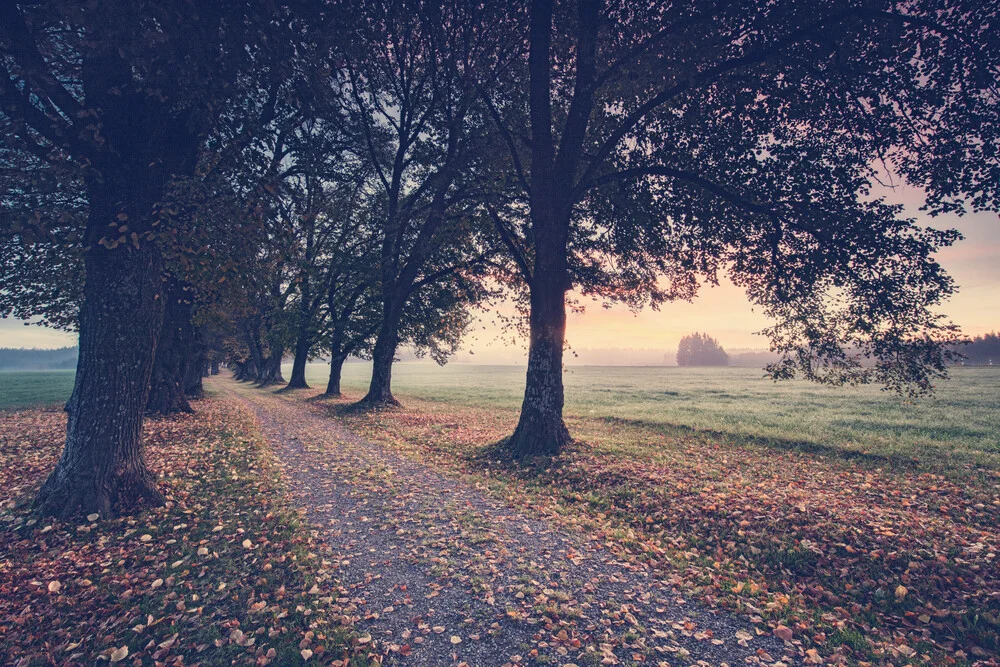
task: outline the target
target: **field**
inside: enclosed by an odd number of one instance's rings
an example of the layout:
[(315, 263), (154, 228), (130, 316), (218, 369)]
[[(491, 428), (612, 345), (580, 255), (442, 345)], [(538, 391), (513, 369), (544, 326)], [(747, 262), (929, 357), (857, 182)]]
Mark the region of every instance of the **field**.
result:
[[(801, 381), (775, 383), (763, 378), (760, 370), (745, 368), (604, 367), (569, 367), (566, 373), (566, 414), (571, 417), (623, 420), (643, 426), (691, 428), (739, 437), (764, 438), (778, 446), (909, 459), (915, 457), (928, 465), (942, 469), (963, 468), (970, 464), (1000, 470), (1000, 368), (957, 368), (932, 397), (908, 403), (875, 387), (834, 388)], [(524, 380), (524, 366), (431, 365), (398, 363), (392, 374), (396, 396), (467, 406), (517, 411)], [(368, 366), (360, 364), (345, 364), (343, 382), (344, 391), (360, 394), (367, 386)], [(306, 377), (315, 388), (325, 388), (326, 366), (312, 363)]]
[[(469, 479), (531, 512), (541, 511), (585, 527), (630, 558), (646, 561), (700, 600), (744, 614), (767, 630), (791, 638), (808, 664), (971, 664), (1000, 652), (1000, 522), (1000, 368), (961, 368), (929, 399), (908, 403), (874, 388), (830, 388), (799, 382), (772, 384), (753, 369), (571, 368), (567, 371), (567, 424), (578, 442), (554, 460), (514, 466), (492, 452), (516, 422), (523, 368), (401, 365), (394, 371), (394, 387), (404, 406), (376, 415), (353, 412), (348, 405), (363, 393), (366, 369), (360, 364), (346, 368), (345, 399), (328, 405), (331, 413), (368, 438)], [(315, 365), (309, 380), (321, 390), (323, 368)]]
[[(909, 403), (875, 388), (830, 388), (799, 382), (774, 384), (752, 369), (606, 368), (572, 367), (567, 370), (567, 422), (577, 442), (557, 458), (519, 466), (494, 455), (495, 447), (516, 423), (524, 367), (397, 365), (393, 385), (403, 407), (378, 413), (359, 413), (350, 406), (366, 389), (367, 365), (346, 365), (343, 399), (317, 402), (312, 397), (325, 386), (326, 367), (313, 363), (307, 375), (313, 391), (266, 393), (292, 410), (313, 411), (341, 421), (368, 440), (497, 496), (528, 516), (542, 515), (578, 528), (628, 561), (644, 562), (680, 592), (708, 606), (730, 610), (753, 623), (758, 634), (773, 634), (806, 664), (991, 665), (1000, 652), (1000, 428), (1000, 368), (958, 368), (933, 397)], [(8, 373), (0, 376), (0, 405), (61, 401), (68, 396), (70, 374)], [(48, 456), (56, 452), (54, 435)]]
[[(835, 388), (799, 381), (775, 383), (764, 378), (758, 369), (743, 368), (610, 367), (569, 367), (565, 373), (567, 412), (569, 417), (625, 420), (636, 425), (691, 428), (741, 438), (764, 438), (776, 446), (911, 460), (916, 457), (922, 465), (944, 471), (972, 467), (1000, 470), (1000, 368), (956, 368), (932, 397), (908, 402), (875, 387)], [(394, 390), (398, 396), (457, 405), (517, 411), (524, 380), (524, 366), (437, 365), (405, 362), (393, 368)], [(66, 401), (72, 388), (73, 371), (0, 372), (0, 410)], [(357, 363), (344, 366), (343, 386), (346, 393), (359, 394), (367, 387), (369, 365)], [(325, 388), (327, 366), (313, 362), (307, 370), (307, 379), (314, 388)]]
[(57, 371), (16, 371), (0, 372), (0, 410), (38, 405), (52, 404), (67, 401), (72, 390), (75, 370), (59, 370)]

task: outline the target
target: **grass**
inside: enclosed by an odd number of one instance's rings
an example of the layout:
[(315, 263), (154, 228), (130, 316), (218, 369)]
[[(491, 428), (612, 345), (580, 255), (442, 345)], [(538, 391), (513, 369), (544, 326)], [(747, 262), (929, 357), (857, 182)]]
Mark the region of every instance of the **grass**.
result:
[[(932, 398), (910, 403), (872, 387), (834, 388), (795, 382), (772, 384), (753, 369), (572, 368), (567, 371), (567, 422), (579, 442), (557, 458), (519, 467), (490, 455), (516, 423), (524, 368), (399, 364), (394, 370), (394, 389), (404, 408), (373, 415), (348, 412), (342, 406), (361, 397), (367, 380), (367, 365), (345, 366), (345, 399), (328, 406), (358, 432), (428, 463), (473, 477), (478, 485), (533, 513), (539, 511), (602, 535), (609, 548), (653, 566), (691, 596), (744, 614), (765, 633), (781, 626), (792, 633), (796, 646), (855, 664), (968, 664), (1000, 654), (1000, 493), (1000, 368), (958, 368)], [(323, 388), (326, 368), (315, 363), (306, 375), (314, 387)]]
[[(902, 461), (914, 458), (937, 469), (966, 469), (969, 465), (995, 470), (1000, 468), (1000, 368), (953, 368), (952, 378), (939, 384), (935, 396), (908, 403), (875, 387), (835, 388), (799, 381), (776, 383), (762, 378), (760, 370), (745, 368), (571, 367), (565, 372), (567, 416), (604, 419), (662, 428), (688, 428), (739, 437), (763, 439), (779, 446), (830, 452), (863, 459)], [(520, 403), (525, 368), (518, 366), (435, 365), (398, 363), (393, 372), (395, 391), (401, 396), (465, 406), (516, 410)], [(72, 389), (73, 371), (0, 372), (0, 410), (66, 401)], [(369, 370), (368, 364), (346, 364), (342, 383), (345, 391), (358, 393), (366, 387)], [(309, 364), (307, 378), (312, 387), (324, 387), (328, 368), (323, 364)]]
[(72, 391), (75, 371), (71, 370), (58, 370), (54, 371), (0, 371), (0, 410), (59, 403), (67, 401)]
[[(567, 417), (607, 419), (612, 423), (670, 429), (685, 428), (765, 441), (779, 447), (838, 454), (858, 460), (871, 459), (878, 464), (908, 462), (915, 458), (933, 469), (965, 471), (969, 466), (1000, 470), (1000, 368), (953, 368), (952, 378), (939, 384), (934, 396), (909, 403), (876, 387), (826, 387), (804, 381), (774, 382), (762, 378), (761, 370), (744, 368), (600, 367), (570, 367), (565, 373)], [(525, 368), (516, 366), (397, 364), (392, 374), (396, 395), (463, 406), (516, 411), (520, 404)], [(345, 391), (362, 393), (368, 380), (368, 364), (346, 364), (342, 383)], [(326, 366), (310, 363), (306, 378), (313, 387), (325, 387)]]

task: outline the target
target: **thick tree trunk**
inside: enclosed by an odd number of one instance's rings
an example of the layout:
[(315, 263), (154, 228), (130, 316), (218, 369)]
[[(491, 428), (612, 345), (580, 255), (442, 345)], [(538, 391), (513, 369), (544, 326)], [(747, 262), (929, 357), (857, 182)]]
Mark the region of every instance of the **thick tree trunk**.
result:
[(266, 387), (275, 384), (284, 383), (281, 371), (281, 364), (284, 350), (276, 350), (269, 356), (265, 360), (258, 375), (257, 382), (258, 387)]
[(190, 351), (191, 335), (191, 295), (180, 281), (170, 279), (164, 290), (164, 317), (159, 340), (157, 345), (146, 408), (146, 413), (166, 415), (182, 412), (189, 413), (194, 412), (185, 395), (185, 361)]
[(286, 388), (292, 389), (297, 388), (308, 388), (305, 376), (306, 367), (311, 344), (308, 331), (303, 326), (298, 333), (291, 376)]
[[(111, 250), (97, 243), (115, 216), (119, 205), (104, 182), (90, 184), (89, 247), (85, 255), (85, 276), (84, 299), (80, 314), (79, 356), (74, 390), (66, 408), (68, 413), (67, 436), (62, 456), (35, 499), (35, 506), (41, 513), (63, 516), (94, 513), (111, 516), (130, 511), (142, 504), (160, 504), (164, 500), (142, 455), (140, 440), (155, 349), (162, 322), (161, 276), (162, 258), (153, 243), (142, 243), (138, 249), (126, 242)], [(132, 211), (143, 208), (135, 203), (137, 192), (124, 193)]]
[(192, 398), (202, 398), (204, 395), (203, 383), (204, 371), (206, 364), (203, 352), (194, 352), (188, 359), (185, 376), (184, 391), (186, 396)]
[(237, 366), (233, 374), (234, 380), (242, 382), (251, 380), (256, 376), (256, 371), (252, 359), (248, 359), (241, 362), (237, 362)]
[(398, 344), (399, 309), (390, 305), (386, 310), (373, 351), (373, 361), (372, 374), (368, 394), (362, 399), (361, 404), (374, 407), (383, 406), (398, 406), (399, 404), (392, 394), (391, 387), (391, 378), (392, 368)]
[(210, 375), (220, 375), (220, 364), (218, 359), (212, 359), (210, 363)]
[(564, 403), (562, 364), (566, 325), (565, 293), (571, 286), (568, 269), (567, 248), (571, 206), (557, 197), (561, 188), (552, 172), (543, 172), (538, 175), (531, 203), (532, 226), (535, 236), (535, 251), (534, 273), (530, 282), (529, 355), (525, 389), (519, 422), (507, 445), (514, 458), (556, 454), (572, 440), (562, 418)]
[(325, 395), (337, 397), (341, 396), (341, 378), (343, 366), (346, 360), (346, 355), (334, 355), (331, 359), (329, 377)]
[(531, 289), (529, 355), (525, 391), (518, 425), (508, 442), (509, 449), (516, 458), (557, 454), (571, 439), (562, 417), (564, 398), (562, 367), (566, 322), (565, 295), (565, 281), (544, 271), (538, 271)]

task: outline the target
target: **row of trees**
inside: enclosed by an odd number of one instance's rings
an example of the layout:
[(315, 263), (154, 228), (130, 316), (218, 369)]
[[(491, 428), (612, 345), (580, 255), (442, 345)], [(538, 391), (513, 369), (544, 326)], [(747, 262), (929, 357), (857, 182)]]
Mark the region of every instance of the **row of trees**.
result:
[(560, 1), (226, 0), (195, 6), (185, 0), (26, 0), (0, 4), (0, 217), (0, 311), (80, 330), (80, 354), (64, 453), (36, 500), (41, 511), (117, 513), (161, 498), (142, 458), (139, 436), (145, 410), (185, 410), (184, 396), (212, 359), (228, 358), (239, 377), (265, 385), (281, 381), (281, 358), (295, 357), (289, 386), (304, 386), (306, 360), (320, 352), (333, 357), (328, 393), (338, 393), (340, 364), (352, 353), (374, 361), (366, 407), (393, 403), (390, 370), (402, 344), (444, 360), (459, 345), (473, 309), (507, 297), (520, 307), (530, 355), (520, 418), (506, 449), (514, 457), (555, 453), (571, 439), (562, 418), (567, 296), (570, 291), (640, 308), (694, 295), (724, 271), (776, 322), (769, 333), (782, 359), (771, 371), (829, 382), (872, 381), (919, 392), (944, 370), (956, 331), (933, 312), (954, 287), (933, 256), (960, 234), (921, 227), (870, 192), (887, 174), (921, 188), (930, 213), (1000, 208), (997, 7), (970, 0), (879, 2), (780, 0), (773, 3)]
[(956, 351), (963, 356), (962, 363), (972, 365), (1000, 365), (1000, 333), (987, 333), (982, 335), (978, 335), (970, 339), (964, 344), (957, 347)]

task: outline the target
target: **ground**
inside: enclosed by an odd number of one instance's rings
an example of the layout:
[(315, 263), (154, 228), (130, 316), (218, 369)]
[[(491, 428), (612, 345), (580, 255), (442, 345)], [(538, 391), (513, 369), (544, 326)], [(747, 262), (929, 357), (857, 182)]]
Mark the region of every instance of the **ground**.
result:
[[(310, 630), (311, 661), (330, 662), (345, 648), (355, 662), (384, 654), (386, 664), (996, 664), (1000, 586), (998, 552), (999, 454), (995, 415), (1000, 373), (967, 374), (961, 388), (945, 387), (935, 405), (921, 409), (936, 416), (905, 421), (913, 407), (872, 392), (855, 401), (856, 422), (875, 425), (816, 438), (808, 434), (818, 423), (843, 420), (851, 411), (848, 398), (820, 387), (815, 395), (754, 395), (752, 380), (737, 371), (727, 390), (708, 374), (664, 390), (641, 372), (616, 377), (614, 371), (587, 380), (597, 387), (569, 404), (570, 428), (579, 441), (559, 458), (513, 467), (494, 456), (494, 446), (514, 426), (516, 409), (501, 374), (470, 378), (449, 390), (432, 375), (404, 369), (400, 376), (402, 407), (373, 415), (350, 410), (350, 401), (361, 396), (350, 374), (341, 401), (315, 398), (316, 391), (265, 392), (224, 379), (215, 382), (197, 417), (161, 422), (151, 433), (151, 457), (171, 490), (178, 485), (197, 497), (207, 472), (155, 452), (169, 452), (183, 429), (216, 427), (218, 435), (194, 440), (215, 473), (222, 461), (260, 460), (268, 481), (252, 502), (276, 507), (275, 536), (253, 548), (268, 548), (275, 578), (279, 555), (298, 539), (317, 557), (297, 561), (286, 575), (297, 577), (299, 620), (279, 623), (287, 632), (271, 637), (270, 626), (255, 628), (254, 603), (270, 617), (276, 581), (240, 579), (239, 602), (221, 604), (216, 615), (296, 652)], [(53, 652), (79, 618), (53, 605), (47, 581), (64, 581), (57, 568), (87, 552), (76, 543), (89, 533), (57, 525), (43, 535), (10, 500), (22, 496), (43, 476), (57, 450), (60, 412), (30, 410), (4, 413), (2, 518), (18, 539), (3, 547), (6, 620), (45, 613), (55, 628), (18, 645)], [(144, 591), (154, 606), (165, 589), (167, 568), (196, 534), (168, 545), (155, 539), (183, 522), (176, 506), (128, 522), (83, 527), (108, 531), (105, 542), (128, 554), (124, 530), (143, 531), (161, 569), (146, 574), (141, 551), (106, 577), (140, 581), (157, 574), (161, 586)], [(128, 643), (130, 657), (158, 645), (128, 631), (130, 618), (88, 639), (93, 656)], [(720, 409), (695, 400), (724, 392), (755, 412), (707, 427), (692, 423)], [(191, 661), (214, 664), (198, 638), (202, 612), (176, 633)], [(239, 509), (250, 497), (230, 499), (235, 525), (249, 533), (257, 516)], [(599, 392), (625, 382), (616, 400), (599, 401)], [(0, 627), (0, 648), (21, 635)], [(109, 597), (79, 598), (81, 604), (108, 604)], [(302, 507), (307, 522), (299, 526), (290, 507)], [(223, 533), (239, 555), (239, 533)], [(233, 579), (223, 571), (209, 570), (203, 578)], [(48, 442), (49, 454), (35, 455), (35, 443)], [(786, 438), (760, 432), (780, 427)], [(133, 607), (117, 599), (122, 617)]]
[(55, 408), (0, 412), (0, 664), (9, 665), (146, 664), (295, 664), (306, 650), (325, 663), (338, 660), (367, 665), (369, 649), (311, 589), (324, 584), (333, 554), (316, 541), (287, 502), (270, 452), (259, 437), (250, 414), (234, 400), (198, 401), (198, 414), (146, 422), (145, 451), (168, 499), (167, 506), (122, 519), (100, 520), (95, 514), (69, 523), (34, 517), (24, 503), (56, 462), (65, 430), (65, 413)]
[(589, 664), (621, 664), (705, 660), (712, 664), (774, 664), (784, 652), (784, 644), (768, 634), (759, 638), (748, 619), (717, 612), (688, 598), (671, 581), (658, 578), (649, 563), (617, 555), (601, 534), (584, 531), (484, 493), (473, 480), (445, 475), (423, 462), (358, 436), (327, 417), (323, 403), (311, 403), (222, 380), (215, 385), (239, 397), (256, 412), (266, 439), (274, 447), (294, 493), (320, 537), (342, 555), (332, 578), (350, 604), (358, 627), (387, 654), (387, 662), (411, 665)]

